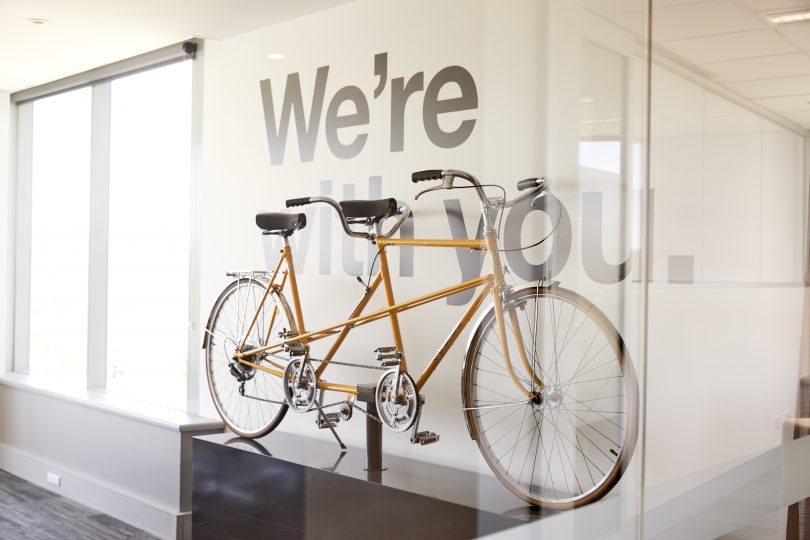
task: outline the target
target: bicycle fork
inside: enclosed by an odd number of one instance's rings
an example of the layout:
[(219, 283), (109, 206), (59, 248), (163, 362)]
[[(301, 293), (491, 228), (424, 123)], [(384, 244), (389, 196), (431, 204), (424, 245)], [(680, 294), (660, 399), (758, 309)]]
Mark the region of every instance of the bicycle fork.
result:
[[(491, 258), (494, 281), (492, 292), (497, 327), (502, 351), (508, 374), (515, 385), (530, 399), (534, 397), (532, 391), (528, 389), (521, 383), (516, 374), (510, 356), (507, 338), (505, 309), (506, 292), (508, 288), (505, 282), (503, 269), (493, 228), (488, 227), (484, 235), (486, 246)], [(546, 386), (535, 373), (523, 344), (523, 339), (514, 305), (506, 307), (517, 346), (517, 351), (524, 368), (537, 386), (537, 391), (542, 391)]]

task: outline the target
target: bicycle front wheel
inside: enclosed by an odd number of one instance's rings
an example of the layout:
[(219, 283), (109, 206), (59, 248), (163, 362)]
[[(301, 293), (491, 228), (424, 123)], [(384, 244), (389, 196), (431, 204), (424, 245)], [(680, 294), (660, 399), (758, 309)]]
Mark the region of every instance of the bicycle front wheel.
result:
[[(217, 300), (210, 315), (206, 331), (205, 358), (208, 386), (216, 409), (229, 429), (242, 437), (251, 438), (261, 437), (274, 429), (283, 418), (288, 408), (285, 402), (281, 375), (277, 376), (237, 361), (235, 355), (239, 347), (243, 342), (242, 353), (265, 346), (270, 341), (277, 340), (280, 332), (297, 330), (289, 306), (282, 295), (273, 289), (262, 304), (267, 284), (252, 278), (241, 278), (228, 285)], [(286, 364), (279, 358), (263, 353), (248, 356), (250, 362), (283, 373)], [(255, 316), (255, 322), (251, 329), (251, 322)]]
[[(505, 302), (506, 339), (514, 380), (503, 356), (494, 308), (486, 312), (473, 334), (465, 361), (462, 390), (466, 419), (471, 433), (490, 468), (506, 487), (530, 504), (557, 510), (583, 506), (602, 497), (617, 483), (634, 450), (638, 427), (638, 392), (636, 378), (621, 337), (605, 315), (586, 299), (566, 289), (554, 286), (523, 289), (508, 295)], [(529, 362), (528, 370), (522, 361), (518, 347), (522, 347)]]

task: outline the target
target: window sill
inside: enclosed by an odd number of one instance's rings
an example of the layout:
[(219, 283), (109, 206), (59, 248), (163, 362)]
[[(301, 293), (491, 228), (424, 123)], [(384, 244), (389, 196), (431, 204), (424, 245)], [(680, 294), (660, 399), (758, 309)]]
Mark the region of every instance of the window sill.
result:
[(0, 385), (7, 386), (43, 395), (56, 399), (81, 405), (137, 421), (180, 432), (210, 431), (224, 428), (222, 421), (198, 416), (179, 411), (116, 396), (102, 391), (82, 390), (66, 387), (50, 381), (43, 381), (29, 375), (13, 372), (0, 372)]

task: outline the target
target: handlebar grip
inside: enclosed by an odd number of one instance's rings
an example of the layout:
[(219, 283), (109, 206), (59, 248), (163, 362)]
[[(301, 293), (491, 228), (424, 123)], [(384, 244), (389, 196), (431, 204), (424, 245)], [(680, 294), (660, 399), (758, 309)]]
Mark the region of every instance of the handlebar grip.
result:
[(521, 191), (539, 186), (542, 181), (542, 178), (530, 178), (522, 180), (517, 183), (517, 190)]
[(442, 179), (442, 170), (425, 170), (412, 173), (412, 182), (416, 183), (422, 181), (434, 180), (438, 180)]
[(310, 204), (310, 197), (305, 197), (301, 198), (290, 199), (286, 200), (286, 207), (302, 206)]

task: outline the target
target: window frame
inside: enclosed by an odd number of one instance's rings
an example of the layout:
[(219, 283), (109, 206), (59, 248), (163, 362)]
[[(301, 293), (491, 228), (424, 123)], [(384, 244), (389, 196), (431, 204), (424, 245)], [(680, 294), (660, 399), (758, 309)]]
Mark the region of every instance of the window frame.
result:
[(36, 87), (11, 94), (11, 200), (15, 208), (8, 221), (13, 230), (12, 265), (9, 328), (11, 361), (4, 366), (10, 371), (27, 374), (30, 366), (31, 236), (33, 143), (33, 113), (35, 100), (86, 87), (91, 87), (91, 122), (88, 298), (86, 390), (105, 391), (107, 386), (107, 308), (110, 173), (111, 85), (116, 79), (183, 61), (191, 61), (191, 147), (189, 199), (189, 258), (188, 275), (186, 412), (195, 413), (199, 410), (198, 357), (199, 328), (195, 323), (199, 302), (199, 245), (197, 224), (200, 162), (201, 158), (202, 62), (203, 40), (189, 39), (163, 48)]

